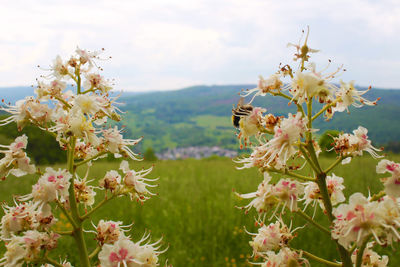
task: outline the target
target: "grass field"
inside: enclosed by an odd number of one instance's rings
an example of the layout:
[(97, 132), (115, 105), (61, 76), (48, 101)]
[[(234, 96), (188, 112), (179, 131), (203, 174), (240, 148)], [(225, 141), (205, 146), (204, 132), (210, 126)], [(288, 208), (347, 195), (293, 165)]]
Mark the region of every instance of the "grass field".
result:
[[(161, 258), (163, 263), (168, 257), (168, 262), (176, 266), (248, 266), (247, 261), (251, 254), (251, 249), (247, 242), (251, 239), (243, 232), (243, 225), (250, 231), (255, 231), (254, 220), (255, 213), (251, 212), (246, 215), (234, 206), (244, 206), (248, 201), (240, 201), (232, 191), (234, 190), (244, 193), (255, 191), (262, 177), (255, 169), (239, 171), (235, 169), (235, 165), (230, 159), (214, 158), (211, 159), (156, 162), (152, 177), (160, 177), (159, 187), (154, 190), (158, 195), (147, 201), (142, 205), (124, 198), (113, 200), (103, 207), (93, 218), (94, 223), (103, 218), (122, 221), (126, 224), (135, 223), (132, 232), (133, 239), (137, 241), (146, 229), (151, 230), (154, 241), (162, 236), (166, 247), (169, 243), (169, 249)], [(346, 195), (361, 190), (364, 194), (368, 194), (368, 188), (373, 194), (381, 189), (381, 185), (376, 177), (375, 168), (377, 161), (367, 156), (362, 158), (353, 159), (352, 164), (341, 166), (334, 173), (345, 178)], [(302, 248), (319, 256), (331, 259), (338, 259), (334, 246), (329, 237), (309, 225), (298, 232), (298, 237), (291, 243), (294, 248)], [(29, 193), (31, 185), (35, 182), (36, 177), (28, 177), (16, 178), (10, 177), (5, 181), (0, 182), (0, 200), (11, 204), (11, 195)], [(65, 238), (58, 248), (59, 254), (64, 255), (77, 266), (77, 255), (72, 239)], [(90, 177), (97, 180), (103, 177), (107, 169), (118, 168), (118, 163), (108, 162), (102, 162), (92, 169)], [(385, 254), (389, 255), (391, 259), (388, 266), (400, 266), (400, 247), (396, 246), (396, 250), (387, 247)], [(305, 221), (295, 215), (292, 219), (295, 225), (304, 225)], [(146, 167), (152, 164), (147, 162), (131, 163), (137, 168)], [(95, 243), (89, 233), (89, 250), (94, 249)], [(326, 166), (335, 159), (323, 158), (322, 165)], [(57, 225), (62, 228), (69, 227), (64, 220)], [(399, 161), (400, 156), (392, 156), (388, 158)], [(323, 266), (315, 262), (311, 261), (311, 266)], [(89, 221), (84, 228), (91, 229)], [(1, 256), (4, 252), (4, 246), (1, 244)], [(95, 197), (101, 199), (101, 193)], [(317, 219), (323, 216), (317, 214)], [(327, 225), (326, 219), (323, 223)], [(311, 208), (308, 213), (312, 213)]]

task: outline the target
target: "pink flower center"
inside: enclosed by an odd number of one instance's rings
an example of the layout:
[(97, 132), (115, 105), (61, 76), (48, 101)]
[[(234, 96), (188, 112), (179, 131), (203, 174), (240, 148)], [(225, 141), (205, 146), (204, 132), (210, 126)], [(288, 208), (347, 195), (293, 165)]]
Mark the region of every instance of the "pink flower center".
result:
[(51, 182), (55, 182), (55, 176), (52, 175), (48, 177), (48, 181)]
[(128, 250), (124, 248), (121, 248), (118, 252), (118, 254), (114, 252), (111, 253), (109, 257), (110, 262), (121, 262), (125, 260), (128, 254)]

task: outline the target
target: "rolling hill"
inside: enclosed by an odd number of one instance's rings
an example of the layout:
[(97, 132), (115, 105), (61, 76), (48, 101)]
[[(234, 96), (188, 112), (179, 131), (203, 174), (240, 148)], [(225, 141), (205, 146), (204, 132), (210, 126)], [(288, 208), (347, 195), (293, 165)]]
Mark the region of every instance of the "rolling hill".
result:
[[(236, 150), (238, 147), (234, 129), (231, 124), (231, 113), (232, 105), (236, 105), (239, 98), (238, 93), (243, 89), (256, 87), (250, 84), (241, 85), (209, 86), (196, 86), (174, 91), (140, 93), (123, 93), (118, 102), (122, 102), (121, 109), (125, 111), (124, 118), (119, 124), (125, 126), (125, 136), (135, 138), (143, 135), (145, 138), (138, 149), (143, 152), (145, 148), (151, 147), (158, 152), (168, 148), (194, 146), (217, 146)], [(350, 114), (344, 113), (335, 114), (334, 118), (328, 123), (320, 119), (314, 124), (320, 133), (328, 129), (336, 129), (349, 132), (361, 125), (369, 129), (369, 137), (374, 141), (375, 145), (382, 145), (392, 141), (400, 142), (400, 90), (373, 89), (366, 94), (366, 98), (371, 99), (381, 98), (376, 107), (350, 108)], [(285, 115), (289, 112), (295, 112), (295, 105), (289, 106), (285, 100), (269, 96), (255, 98), (253, 105), (267, 108), (269, 112), (280, 115)], [(0, 96), (9, 103), (33, 94), (33, 87), (15, 87), (13, 88), (0, 88)]]

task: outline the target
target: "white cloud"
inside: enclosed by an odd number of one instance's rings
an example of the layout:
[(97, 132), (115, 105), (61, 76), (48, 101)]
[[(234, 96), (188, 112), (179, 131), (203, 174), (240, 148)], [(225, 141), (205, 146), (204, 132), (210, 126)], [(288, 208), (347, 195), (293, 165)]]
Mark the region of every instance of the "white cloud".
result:
[(106, 54), (114, 56), (110, 62), (104, 62), (105, 75), (116, 79), (117, 88), (127, 88), (132, 90), (161, 89), (171, 89), (196, 84), (250, 83), (255, 82), (259, 74), (267, 75), (274, 72), (280, 62), (290, 60), (292, 51), (285, 47), (286, 43), (298, 41), (300, 29), (311, 26), (310, 46), (321, 49), (322, 53), (315, 57), (318, 63), (325, 63), (329, 57), (339, 66), (342, 62), (349, 71), (342, 78), (355, 79), (358, 84), (391, 87), (400, 87), (399, 65), (400, 56), (397, 50), (400, 45), (400, 3), (394, 0), (372, 1), (355, 0), (323, 1), (244, 1), (240, 0), (202, 1), (161, 0), (139, 1), (50, 1), (7, 1), (0, 11), (0, 63), (0, 86), (32, 84), (39, 73), (34, 67), (39, 64), (47, 67), (56, 55), (68, 56), (78, 46), (92, 50), (106, 48)]

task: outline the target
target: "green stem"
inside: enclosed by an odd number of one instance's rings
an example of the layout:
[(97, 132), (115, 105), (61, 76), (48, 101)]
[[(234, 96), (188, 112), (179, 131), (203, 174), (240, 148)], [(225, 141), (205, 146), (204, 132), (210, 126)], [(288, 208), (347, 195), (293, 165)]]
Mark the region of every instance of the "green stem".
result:
[[(316, 154), (312, 140), (313, 140), (312, 131), (311, 133), (312, 125), (312, 98), (309, 98), (307, 102), (307, 112), (308, 122), (307, 124), (309, 131), (306, 135), (306, 149), (310, 156), (309, 161), (313, 164), (309, 164), (314, 168), (316, 168), (317, 178), (316, 182), (319, 188), (322, 198), (323, 203), (326, 210), (326, 213), (331, 223), (332, 223), (335, 218), (332, 213), (332, 205), (327, 186), (326, 181), (326, 173), (322, 169)], [(349, 267), (353, 266), (351, 259), (350, 253), (342, 246), (335, 240), (341, 259), (343, 263), (342, 267)], [(301, 152), (306, 154), (303, 147), (300, 146)]]
[(331, 233), (327, 228), (326, 228), (315, 221), (308, 215), (302, 211), (300, 210), (296, 211), (297, 215), (298, 214), (313, 225), (315, 226), (323, 232), (329, 235), (330, 237)]
[(94, 250), (90, 253), (89, 258), (92, 259), (94, 257), (100, 252), (101, 248), (101, 247), (98, 246), (94, 249), (96, 250)]
[(63, 267), (63, 265), (54, 260), (50, 258), (47, 257), (43, 260), (45, 260), (45, 262), (53, 265), (57, 267)]
[(336, 99), (336, 100), (331, 103), (330, 103), (326, 105), (318, 112), (313, 116), (312, 116), (311, 120), (313, 121), (318, 118), (321, 114), (331, 107), (335, 105), (338, 101), (338, 99)]
[(309, 158), (305, 149), (300, 145), (299, 148), (302, 153), (302, 154), (308, 163), (315, 172), (318, 173), (318, 169), (317, 168), (310, 158)]
[(329, 261), (312, 254), (312, 253), (302, 250), (296, 250), (300, 253), (302, 253), (307, 257), (311, 259), (319, 262), (324, 264), (328, 266), (332, 266), (339, 267), (343, 265), (341, 264)]
[(75, 163), (76, 168), (77, 167), (86, 163), (99, 157), (107, 153), (108, 152), (101, 152), (99, 153), (94, 156), (82, 161)]
[(73, 231), (53, 231), (57, 234), (62, 235), (72, 235), (73, 233)]
[(109, 198), (105, 198), (100, 202), (93, 208), (88, 212), (82, 216), (81, 217), (82, 222), (84, 220), (85, 220), (92, 214), (106, 203), (111, 200), (117, 195), (115, 194), (113, 195)]
[(66, 106), (66, 107), (71, 108), (71, 105), (67, 102), (61, 98), (59, 97), (55, 97), (55, 98)]
[(370, 200), (371, 202), (377, 200), (378, 200), (386, 195), (387, 194), (383, 191), (380, 192), (372, 196)]
[(58, 201), (56, 201), (57, 206), (61, 209), (62, 212), (67, 218), (74, 228), (74, 229), (78, 227), (76, 222), (75, 221), (71, 216), (68, 211), (67, 211), (63, 205), (63, 204)]
[(350, 248), (349, 253), (352, 254), (357, 247), (357, 243), (354, 243), (352, 247)]
[(76, 201), (74, 185), (75, 172), (74, 161), (74, 155), (76, 140), (75, 136), (71, 138), (68, 150), (68, 161), (67, 159), (68, 171), (72, 174), (71, 183), (69, 190), (69, 197), (70, 207), (73, 220), (77, 223), (72, 234), (76, 242), (77, 247), (80, 258), (80, 262), (82, 267), (89, 267), (91, 266), (89, 258), (86, 244), (83, 233), (82, 225), (82, 221), (79, 215), (78, 206)]
[(369, 235), (364, 241), (359, 249), (357, 253), (356, 263), (356, 267), (361, 267), (362, 263), (362, 257), (365, 249), (370, 238)]
[(75, 70), (76, 80), (75, 79), (77, 86), (77, 94), (81, 94), (81, 83), (80, 68), (81, 64), (79, 64), (76, 68)]
[(285, 174), (294, 178), (296, 178), (303, 181), (311, 181), (315, 182), (316, 181), (315, 179), (311, 177), (305, 176), (292, 172), (291, 172), (286, 169), (283, 171), (275, 169), (266, 169), (267, 171), (274, 172), (278, 173)]
[(345, 160), (345, 157), (341, 156), (337, 159), (337, 160), (330, 165), (330, 166), (323, 172), (327, 174), (328, 173), (340, 163), (341, 163), (344, 158)]

